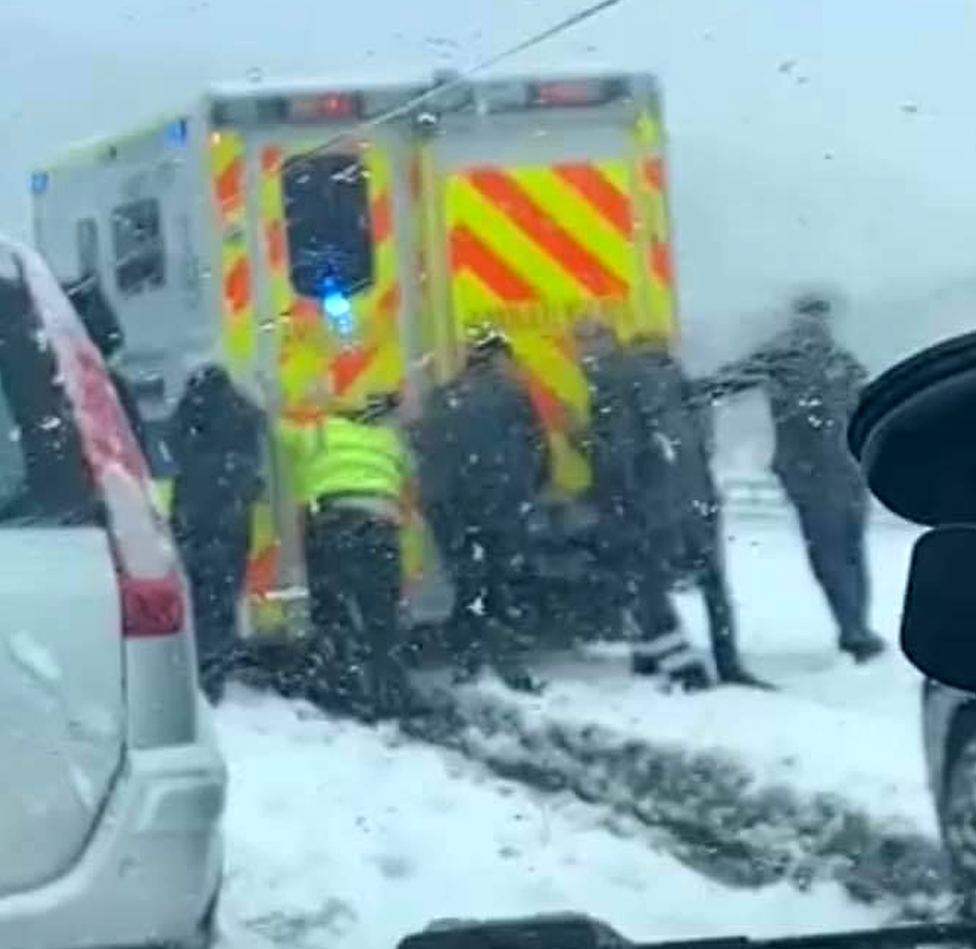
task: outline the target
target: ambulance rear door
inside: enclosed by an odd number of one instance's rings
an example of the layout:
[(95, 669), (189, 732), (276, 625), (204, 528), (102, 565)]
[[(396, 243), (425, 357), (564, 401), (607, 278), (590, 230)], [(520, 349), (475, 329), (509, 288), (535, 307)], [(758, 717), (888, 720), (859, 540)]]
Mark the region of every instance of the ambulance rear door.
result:
[(547, 426), (553, 451), (555, 487), (573, 494), (588, 484), (587, 466), (571, 446), (568, 428), (587, 413), (586, 387), (573, 352), (571, 326), (584, 313), (611, 320), (624, 340), (640, 333), (670, 337), (674, 330), (659, 109), (652, 79), (588, 77), (542, 82), (529, 79), (492, 80), (465, 86), (448, 84), (417, 129), (424, 138), (424, 195), (443, 215), (430, 259), (443, 262), (442, 336), (454, 335), (456, 354), (466, 326), (491, 323), (508, 333), (528, 376), (535, 404)]
[[(348, 406), (360, 405), (371, 392), (398, 390), (418, 362), (423, 346), (416, 320), (407, 317), (417, 312), (416, 247), (416, 189), (411, 186), (411, 140), (409, 120), (373, 123), (369, 120), (417, 94), (421, 88), (402, 87), (367, 90), (329, 90), (274, 94), (258, 103), (251, 126), (242, 126), (248, 198), (248, 218), (255, 234), (253, 300), (262, 328), (255, 352), (262, 386), (271, 390), (288, 424), (304, 424), (321, 415), (314, 390), (323, 383)], [(271, 525), (278, 547), (275, 585), (286, 599), (299, 599), (305, 591), (304, 563), (296, 507), (280, 451), (272, 446)]]

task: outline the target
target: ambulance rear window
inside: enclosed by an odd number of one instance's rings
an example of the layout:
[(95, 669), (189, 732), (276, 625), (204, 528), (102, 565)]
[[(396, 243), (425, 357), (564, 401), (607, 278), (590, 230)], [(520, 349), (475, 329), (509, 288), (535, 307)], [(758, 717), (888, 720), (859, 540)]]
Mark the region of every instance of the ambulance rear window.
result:
[(373, 284), (373, 246), (369, 205), (369, 189), (366, 171), (359, 157), (331, 154), (297, 156), (284, 163), (282, 174), (291, 280), (295, 291), (304, 296), (316, 298), (321, 295), (326, 277), (337, 277), (348, 294), (368, 289)]
[(120, 292), (127, 297), (162, 288), (165, 282), (165, 251), (163, 239), (160, 206), (157, 199), (142, 199), (117, 207), (112, 214), (113, 247), (114, 251), (117, 284)]

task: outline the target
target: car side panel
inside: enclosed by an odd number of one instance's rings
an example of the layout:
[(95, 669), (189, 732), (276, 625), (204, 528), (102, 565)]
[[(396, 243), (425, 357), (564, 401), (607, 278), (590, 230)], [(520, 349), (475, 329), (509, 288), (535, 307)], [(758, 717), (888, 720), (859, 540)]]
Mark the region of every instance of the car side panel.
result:
[(44, 883), (65, 871), (77, 857), (96, 824), (121, 761), (125, 735), (119, 595), (106, 535), (99, 528), (20, 528), (0, 527), (0, 756), (7, 779), (0, 781), (0, 853), (18, 857), (0, 861), (0, 896)]
[[(120, 946), (188, 944), (222, 882), (224, 845), (220, 820), (225, 804), (226, 770), (210, 727), (204, 726), (194, 744), (129, 753), (100, 822), (79, 861), (58, 880), (24, 893), (0, 899), (0, 946), (22, 949), (60, 949), (67, 946), (101, 948)], [(199, 721), (204, 722), (208, 711), (202, 708)]]

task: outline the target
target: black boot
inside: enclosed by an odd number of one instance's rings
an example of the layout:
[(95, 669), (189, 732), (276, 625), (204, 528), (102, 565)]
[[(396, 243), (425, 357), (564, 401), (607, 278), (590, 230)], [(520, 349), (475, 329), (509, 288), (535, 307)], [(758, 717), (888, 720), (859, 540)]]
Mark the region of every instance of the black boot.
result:
[(677, 686), (683, 691), (690, 693), (706, 691), (712, 687), (713, 683), (705, 662), (699, 658), (690, 656), (688, 660), (677, 667), (668, 669), (664, 673), (665, 679), (669, 686)]
[(839, 643), (840, 650), (852, 656), (857, 663), (865, 663), (883, 654), (887, 648), (887, 644), (878, 634), (866, 629), (862, 629), (855, 632), (846, 633), (841, 635)]
[(402, 665), (392, 663), (381, 672), (376, 690), (376, 704), (379, 717), (383, 719), (403, 719), (422, 714), (428, 710), (429, 705), (414, 686)]
[(715, 661), (717, 674), (720, 682), (726, 685), (738, 685), (772, 691), (776, 688), (771, 684), (755, 676), (744, 667), (733, 640), (720, 639), (715, 644)]
[(200, 661), (199, 680), (201, 688), (210, 704), (216, 708), (223, 700), (228, 673), (228, 663), (224, 657), (218, 654), (201, 657)]
[(485, 663), (484, 656), (480, 649), (473, 647), (466, 650), (461, 654), (454, 657), (451, 681), (453, 685), (468, 685), (477, 679), (484, 667)]
[(684, 634), (678, 626), (661, 635), (641, 640), (633, 644), (631, 654), (631, 667), (633, 674), (641, 676), (662, 676), (669, 685), (676, 685), (686, 692), (701, 691), (711, 687), (712, 683), (706, 663), (692, 648)]
[(499, 677), (506, 686), (513, 691), (526, 694), (540, 695), (544, 690), (545, 686), (543, 681), (537, 678), (520, 662), (512, 658), (506, 658), (495, 662), (495, 669)]
[(525, 650), (517, 630), (510, 622), (492, 618), (488, 622), (486, 628), (490, 664), (504, 684), (512, 691), (529, 694), (539, 694), (543, 691), (544, 683), (532, 675), (523, 661)]
[(217, 707), (222, 701), (224, 697), (225, 685), (225, 680), (223, 676), (218, 673), (209, 673), (201, 676), (201, 687), (208, 701), (213, 707)]
[(303, 696), (323, 712), (335, 715), (361, 717), (365, 708), (370, 704), (359, 669), (354, 665), (332, 661), (335, 657), (324, 658), (317, 654), (305, 670), (302, 692)]
[(759, 678), (740, 666), (735, 667), (719, 671), (719, 679), (722, 684), (745, 686), (770, 691), (776, 691), (776, 686)]
[(660, 673), (658, 659), (654, 656), (638, 650), (633, 650), (631, 656), (631, 670), (634, 675), (641, 676), (654, 676)]

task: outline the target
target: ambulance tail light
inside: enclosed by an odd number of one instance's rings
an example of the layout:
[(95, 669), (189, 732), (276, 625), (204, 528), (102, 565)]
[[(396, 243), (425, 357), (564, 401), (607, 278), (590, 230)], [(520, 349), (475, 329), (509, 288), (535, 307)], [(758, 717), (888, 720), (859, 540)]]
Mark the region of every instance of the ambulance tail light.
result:
[(295, 121), (332, 121), (355, 120), (362, 116), (362, 104), (359, 95), (344, 93), (327, 93), (292, 100), (289, 111), (289, 117)]
[(575, 107), (600, 105), (620, 96), (620, 83), (599, 79), (583, 79), (540, 82), (534, 86), (533, 102), (538, 106), (547, 107)]

